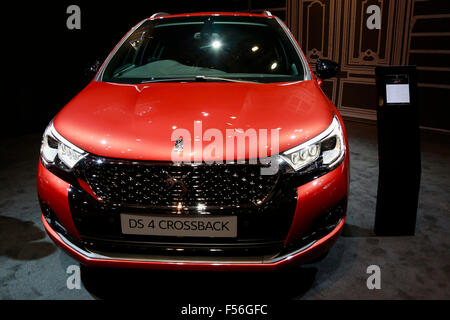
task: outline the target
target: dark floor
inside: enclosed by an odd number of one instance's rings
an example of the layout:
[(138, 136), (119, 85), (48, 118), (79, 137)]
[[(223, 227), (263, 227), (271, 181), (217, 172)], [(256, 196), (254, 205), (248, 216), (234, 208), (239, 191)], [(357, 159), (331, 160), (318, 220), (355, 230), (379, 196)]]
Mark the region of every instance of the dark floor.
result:
[[(35, 187), (35, 179), (40, 139), (40, 135), (32, 135), (0, 141), (0, 299), (91, 299), (99, 297), (115, 297), (135, 293), (141, 297), (150, 296), (193, 299), (221, 299), (234, 296), (270, 298), (315, 299), (450, 299), (450, 136), (422, 133), (422, 177), (416, 237), (377, 237), (373, 235), (378, 173), (377, 157), (376, 128), (371, 125), (347, 121), (346, 125), (349, 136), (351, 156), (351, 187), (347, 223), (343, 235), (325, 259), (315, 264), (304, 266), (292, 271), (280, 273), (256, 273), (252, 274), (214, 273), (111, 271), (87, 275), (83, 273), (85, 283), (80, 290), (69, 290), (66, 285), (68, 265), (77, 265), (76, 261), (55, 247), (43, 230)], [(369, 265), (378, 265), (381, 269), (381, 290), (368, 290), (366, 284), (367, 275), (366, 270)]]

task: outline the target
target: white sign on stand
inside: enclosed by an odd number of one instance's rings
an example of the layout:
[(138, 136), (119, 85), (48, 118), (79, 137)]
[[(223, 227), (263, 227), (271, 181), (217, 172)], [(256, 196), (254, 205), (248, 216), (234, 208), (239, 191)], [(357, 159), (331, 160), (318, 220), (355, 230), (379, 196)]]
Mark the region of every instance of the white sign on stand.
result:
[(409, 84), (387, 84), (386, 87), (386, 102), (389, 104), (410, 104), (410, 95)]

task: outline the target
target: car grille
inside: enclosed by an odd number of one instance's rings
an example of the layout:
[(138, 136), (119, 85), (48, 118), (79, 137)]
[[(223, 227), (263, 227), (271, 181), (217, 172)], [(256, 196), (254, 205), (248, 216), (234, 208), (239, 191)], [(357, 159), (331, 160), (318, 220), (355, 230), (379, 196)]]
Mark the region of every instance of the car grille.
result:
[(91, 159), (85, 163), (84, 173), (85, 179), (97, 197), (104, 203), (122, 205), (130, 207), (148, 207), (181, 208), (197, 207), (214, 208), (247, 207), (256, 206), (269, 200), (274, 189), (279, 179), (279, 175), (261, 175), (261, 165), (244, 164), (184, 165), (177, 166), (165, 163), (132, 162), (115, 160), (99, 159)]

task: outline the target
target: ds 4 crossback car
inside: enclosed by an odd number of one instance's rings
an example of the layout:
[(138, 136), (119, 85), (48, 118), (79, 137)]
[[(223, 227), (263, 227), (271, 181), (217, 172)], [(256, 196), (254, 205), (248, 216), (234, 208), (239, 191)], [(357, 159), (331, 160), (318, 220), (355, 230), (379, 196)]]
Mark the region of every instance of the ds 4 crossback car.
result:
[[(349, 180), (349, 155), (346, 134), (340, 113), (321, 90), (322, 80), (334, 76), (339, 67), (331, 61), (319, 60), (315, 75), (294, 38), (281, 20), (269, 14), (196, 13), (175, 15), (157, 14), (139, 23), (122, 39), (100, 68), (94, 79), (54, 117), (44, 132), (38, 167), (37, 188), (45, 229), (55, 243), (86, 266), (189, 270), (271, 270), (312, 261), (327, 252), (340, 234), (345, 221)], [(229, 148), (228, 142), (241, 132), (245, 139)], [(204, 146), (214, 141), (214, 151), (208, 153)], [(181, 155), (183, 161), (173, 159)]]

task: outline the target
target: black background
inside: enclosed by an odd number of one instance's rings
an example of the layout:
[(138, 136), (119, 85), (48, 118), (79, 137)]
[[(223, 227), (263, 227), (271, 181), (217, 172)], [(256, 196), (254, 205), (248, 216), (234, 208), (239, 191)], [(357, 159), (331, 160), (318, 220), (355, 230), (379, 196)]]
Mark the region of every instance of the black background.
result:
[[(187, 1), (159, 0), (149, 0), (147, 1), (123, 1), (119, 2), (95, 1), (16, 2), (2, 8), (2, 24), (3, 36), (2, 40), (3, 62), (2, 70), (4, 91), (2, 95), (0, 131), (2, 137), (18, 136), (32, 132), (42, 132), (47, 124), (64, 105), (92, 80), (92, 75), (86, 75), (84, 71), (98, 60), (103, 61), (118, 42), (135, 24), (157, 12), (180, 13), (202, 11), (248, 11), (248, 0), (191, 0)], [(81, 10), (81, 30), (69, 30), (66, 26), (66, 20), (71, 15), (66, 13), (67, 6), (77, 4)], [(276, 0), (265, 0), (260, 4), (268, 7), (278, 4)]]

